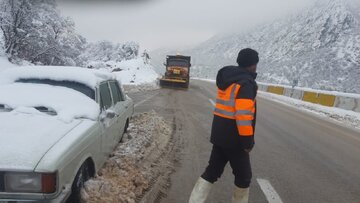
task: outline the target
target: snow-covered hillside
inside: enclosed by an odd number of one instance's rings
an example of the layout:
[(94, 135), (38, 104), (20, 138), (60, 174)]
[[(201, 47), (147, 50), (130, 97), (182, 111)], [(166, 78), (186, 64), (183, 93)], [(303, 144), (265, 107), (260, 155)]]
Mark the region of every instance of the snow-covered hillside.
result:
[(259, 80), (265, 82), (284, 84), (292, 84), (294, 80), (299, 80), (299, 86), (309, 87), (317, 89), (334, 90), (347, 92), (360, 93), (360, 48), (360, 29), (359, 4), (354, 0), (320, 0), (312, 7), (298, 15), (260, 27), (245, 33), (217, 36), (193, 49), (187, 51), (193, 56), (193, 68), (192, 72), (194, 76), (206, 78), (214, 78), (218, 69), (225, 65), (231, 64), (235, 63), (238, 51), (243, 48), (251, 47), (259, 51), (261, 56), (261, 62), (259, 65)]
[(117, 72), (113, 72), (116, 74), (117, 78), (121, 80), (122, 84), (127, 85), (140, 85), (144, 84), (155, 83), (159, 76), (154, 70), (153, 66), (149, 64), (144, 63), (144, 62), (143, 58), (139, 58), (135, 59), (124, 61), (114, 64), (115, 65), (115, 69), (113, 69)]
[(144, 58), (139, 57), (134, 59), (121, 61), (122, 62), (110, 61), (105, 62), (97, 61), (91, 62), (88, 64), (88, 68), (101, 69), (105, 69), (110, 72), (113, 72), (123, 85), (138, 85), (151, 84), (155, 84), (159, 76), (154, 70), (154, 67), (150, 64), (145, 62)]

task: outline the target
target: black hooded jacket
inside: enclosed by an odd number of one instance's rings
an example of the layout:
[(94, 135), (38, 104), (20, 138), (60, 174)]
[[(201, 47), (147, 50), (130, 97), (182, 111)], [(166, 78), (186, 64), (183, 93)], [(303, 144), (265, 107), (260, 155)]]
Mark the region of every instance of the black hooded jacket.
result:
[[(225, 148), (233, 148), (252, 149), (254, 145), (254, 136), (245, 137), (243, 136), (239, 136), (237, 128), (236, 121), (215, 115), (214, 116), (212, 127), (211, 138), (211, 143), (217, 146)], [(243, 68), (236, 66), (227, 66), (219, 70), (216, 81), (217, 87), (222, 90), (226, 89), (234, 83), (242, 85), (241, 86), (238, 93), (236, 99), (248, 99), (255, 100), (257, 93), (257, 85), (255, 81), (257, 75), (256, 73), (252, 73)], [(255, 113), (253, 123), (254, 132), (255, 131), (256, 117), (256, 111)]]

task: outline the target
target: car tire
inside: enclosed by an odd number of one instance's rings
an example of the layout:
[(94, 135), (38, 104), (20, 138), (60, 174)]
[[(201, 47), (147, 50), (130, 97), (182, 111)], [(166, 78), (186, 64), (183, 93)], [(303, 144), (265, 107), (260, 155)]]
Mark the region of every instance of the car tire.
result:
[(119, 142), (121, 143), (123, 140), (124, 134), (128, 132), (129, 123), (129, 119), (127, 119), (125, 124), (123, 133), (122, 134)]
[(126, 122), (124, 129), (124, 133), (127, 133), (128, 131), (129, 123), (129, 119), (127, 119)]
[(66, 202), (67, 203), (79, 203), (81, 200), (81, 190), (84, 186), (85, 182), (90, 179), (89, 167), (88, 166), (85, 162), (80, 168), (76, 176), (72, 185), (72, 191), (70, 196)]

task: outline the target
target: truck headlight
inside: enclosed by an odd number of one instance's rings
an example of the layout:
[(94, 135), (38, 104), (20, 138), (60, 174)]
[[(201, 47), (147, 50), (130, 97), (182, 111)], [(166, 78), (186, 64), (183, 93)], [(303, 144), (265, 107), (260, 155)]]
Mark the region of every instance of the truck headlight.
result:
[(37, 173), (29, 172), (31, 173), (21, 172), (8, 172), (10, 173), (5, 173), (4, 177), (5, 187), (5, 192), (21, 193), (49, 193), (47, 194), (54, 193), (56, 190), (56, 174), (47, 174)]

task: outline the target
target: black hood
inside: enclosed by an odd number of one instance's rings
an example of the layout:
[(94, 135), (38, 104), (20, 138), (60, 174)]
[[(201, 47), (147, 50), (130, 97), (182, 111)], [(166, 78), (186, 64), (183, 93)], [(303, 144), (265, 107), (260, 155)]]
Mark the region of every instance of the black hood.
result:
[(248, 81), (253, 81), (257, 78), (257, 73), (252, 73), (243, 68), (236, 66), (227, 66), (221, 69), (220, 69), (217, 75), (216, 82), (217, 86), (219, 89), (224, 90), (234, 83), (240, 83)]

